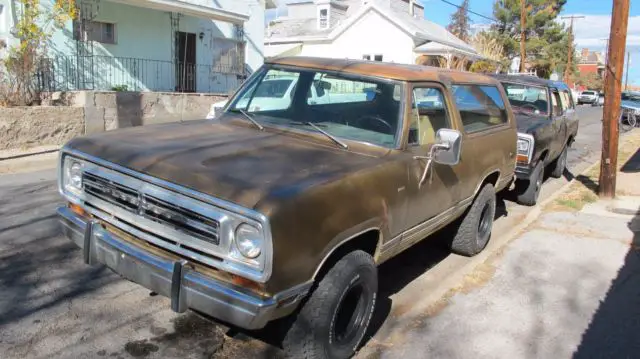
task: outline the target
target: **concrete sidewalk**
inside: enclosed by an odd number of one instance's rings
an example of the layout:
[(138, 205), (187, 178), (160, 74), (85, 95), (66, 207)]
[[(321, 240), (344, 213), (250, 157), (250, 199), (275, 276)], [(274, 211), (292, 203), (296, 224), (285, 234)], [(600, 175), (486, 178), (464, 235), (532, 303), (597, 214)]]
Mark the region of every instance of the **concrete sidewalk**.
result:
[[(478, 268), (456, 292), (423, 317), (411, 318), (414, 325), (408, 328), (399, 328), (385, 341), (376, 343), (377, 350), (361, 353), (362, 357), (403, 358), (552, 358), (587, 357), (630, 358), (640, 354), (640, 216), (628, 216), (602, 211), (596, 215), (583, 212), (553, 212), (545, 214), (502, 252)], [(640, 209), (640, 197), (634, 197), (634, 200)]]

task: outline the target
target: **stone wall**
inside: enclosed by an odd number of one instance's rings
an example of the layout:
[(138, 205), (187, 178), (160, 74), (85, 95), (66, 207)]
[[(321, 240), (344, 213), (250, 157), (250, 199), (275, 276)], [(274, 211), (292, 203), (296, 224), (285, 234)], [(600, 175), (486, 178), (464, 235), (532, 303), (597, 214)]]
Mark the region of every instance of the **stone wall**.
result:
[(80, 107), (84, 108), (85, 129), (87, 134), (123, 128), (160, 123), (204, 119), (209, 111), (212, 104), (226, 99), (226, 95), (208, 94), (192, 94), (149, 92), (103, 92), (82, 91), (78, 92), (51, 93), (45, 100), (50, 105)]
[(23, 149), (36, 146), (55, 145), (60, 145), (72, 138), (84, 134), (84, 112), (82, 108), (70, 107), (35, 106), (37, 107), (22, 107), (0, 108), (0, 150), (11, 149)]
[(9, 149), (25, 149), (31, 147), (50, 145), (62, 145), (73, 137), (123, 128), (169, 122), (204, 119), (209, 111), (212, 104), (226, 99), (225, 95), (142, 92), (103, 92), (80, 91), (76, 92), (62, 92), (46, 94), (42, 102), (42, 106), (0, 108), (0, 150)]

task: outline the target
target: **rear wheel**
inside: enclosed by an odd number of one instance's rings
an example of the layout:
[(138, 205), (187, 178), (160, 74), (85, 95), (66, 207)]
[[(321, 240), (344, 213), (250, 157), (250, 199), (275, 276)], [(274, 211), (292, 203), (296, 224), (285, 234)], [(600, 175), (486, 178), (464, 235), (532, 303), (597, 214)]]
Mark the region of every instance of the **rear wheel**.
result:
[(283, 344), (287, 356), (293, 358), (309, 358), (313, 359), (328, 358), (348, 358), (354, 355), (366, 332), (374, 310), (378, 286), (377, 269), (372, 257), (364, 251), (358, 250), (348, 254), (338, 261), (327, 273), (318, 284), (316, 288), (302, 307), (285, 337)]
[(495, 214), (496, 202), (495, 190), (492, 184), (486, 184), (475, 199), (473, 203), (464, 216), (459, 226), (451, 245), (451, 250), (455, 253), (466, 256), (473, 256), (481, 252), (486, 246), (491, 236), (492, 226)]
[(531, 173), (529, 180), (518, 180), (516, 183), (517, 202), (523, 205), (534, 206), (537, 202), (541, 192), (544, 176), (544, 167), (542, 159), (536, 165)]
[(554, 162), (552, 171), (550, 175), (550, 176), (554, 178), (558, 178), (562, 177), (563, 174), (566, 167), (567, 159), (568, 149), (565, 145), (565, 147), (560, 155)]

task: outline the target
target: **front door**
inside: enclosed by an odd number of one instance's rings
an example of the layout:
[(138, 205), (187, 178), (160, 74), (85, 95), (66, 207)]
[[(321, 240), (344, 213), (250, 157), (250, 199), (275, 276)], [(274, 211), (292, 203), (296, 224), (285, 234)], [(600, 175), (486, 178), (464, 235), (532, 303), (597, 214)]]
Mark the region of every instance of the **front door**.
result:
[(445, 128), (452, 128), (452, 120), (446, 104), (443, 88), (435, 84), (418, 84), (413, 87), (412, 96), (407, 154), (409, 156), (407, 196), (408, 200), (404, 227), (409, 229), (403, 235), (402, 246), (406, 247), (424, 238), (425, 234), (429, 232), (448, 218), (447, 213), (451, 208), (456, 196), (458, 179), (454, 169), (450, 166), (438, 164), (425, 158), (418, 158), (428, 156), (430, 149), (436, 141), (436, 134), (438, 130)]
[(197, 34), (177, 31), (175, 36), (176, 46), (176, 57), (175, 61), (176, 73), (176, 91), (181, 92), (196, 92), (196, 35)]

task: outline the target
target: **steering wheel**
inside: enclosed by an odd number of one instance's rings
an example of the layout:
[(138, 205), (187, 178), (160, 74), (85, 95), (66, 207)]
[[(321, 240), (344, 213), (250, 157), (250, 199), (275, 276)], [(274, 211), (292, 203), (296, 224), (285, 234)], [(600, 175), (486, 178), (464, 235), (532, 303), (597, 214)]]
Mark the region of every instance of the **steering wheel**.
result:
[(532, 104), (523, 104), (518, 107), (525, 108), (532, 109), (532, 111), (530, 112), (536, 113), (534, 112), (539, 111), (538, 107)]
[(369, 120), (373, 120), (384, 125), (388, 130), (388, 134), (393, 132), (393, 128), (389, 123), (379, 116), (377, 115), (364, 115), (358, 118), (353, 122), (360, 123), (360, 121)]

